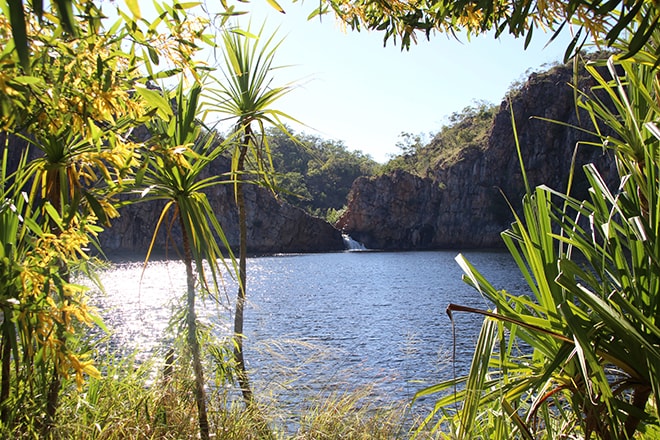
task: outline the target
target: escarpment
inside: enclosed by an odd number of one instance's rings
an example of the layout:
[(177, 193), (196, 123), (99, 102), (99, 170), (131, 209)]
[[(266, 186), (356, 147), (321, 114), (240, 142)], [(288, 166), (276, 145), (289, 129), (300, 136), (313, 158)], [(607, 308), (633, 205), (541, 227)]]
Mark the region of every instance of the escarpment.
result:
[[(511, 207), (518, 208), (525, 190), (512, 122), (513, 117), (524, 164), (530, 187), (543, 184), (561, 191), (565, 190), (575, 150), (576, 171), (572, 194), (584, 195), (587, 183), (580, 166), (592, 162), (610, 182), (617, 175), (611, 153), (585, 143), (596, 139), (576, 126), (590, 131), (593, 127), (586, 113), (576, 110), (574, 89), (569, 84), (574, 76), (570, 65), (556, 67), (547, 72), (532, 74), (523, 86), (502, 102), (482, 143), (464, 148), (450, 160), (438, 161), (421, 177), (400, 170), (376, 177), (356, 179), (350, 193), (346, 210), (336, 226), (369, 248), (398, 250), (456, 248), (493, 248), (502, 246), (501, 234), (510, 224), (513, 218)], [(579, 83), (580, 90), (589, 91), (594, 81), (585, 77)]]

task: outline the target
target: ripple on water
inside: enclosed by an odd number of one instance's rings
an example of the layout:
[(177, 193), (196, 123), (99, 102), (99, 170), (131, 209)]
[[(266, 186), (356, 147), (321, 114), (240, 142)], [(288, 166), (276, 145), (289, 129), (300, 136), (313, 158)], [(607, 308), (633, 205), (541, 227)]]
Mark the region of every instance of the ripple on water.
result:
[[(448, 378), (453, 374), (452, 353), (456, 350), (456, 370), (459, 375), (467, 370), (481, 322), (481, 317), (467, 314), (455, 314), (456, 346), (451, 324), (445, 312), (448, 303), (455, 303), (479, 307), (489, 307), (479, 294), (461, 281), (461, 272), (454, 260), (456, 252), (411, 252), (407, 253), (363, 252), (357, 253), (306, 254), (252, 258), (248, 260), (248, 306), (246, 310), (246, 356), (256, 385), (266, 387), (271, 392), (290, 393), (294, 390), (317, 393), (330, 389), (348, 389), (370, 384), (383, 399), (392, 401), (409, 399), (421, 388)], [(167, 325), (186, 289), (184, 265), (179, 262), (153, 261), (143, 273), (142, 263), (120, 262), (100, 274), (107, 294), (96, 294), (93, 301), (112, 330), (114, 345), (128, 351), (139, 350), (146, 356), (168, 340)], [(523, 285), (508, 254), (493, 252), (469, 252), (467, 257), (495, 286), (515, 291)], [(225, 298), (234, 298), (236, 286), (229, 275), (219, 304), (209, 301), (201, 304), (200, 315), (220, 337), (230, 335), (232, 306)]]

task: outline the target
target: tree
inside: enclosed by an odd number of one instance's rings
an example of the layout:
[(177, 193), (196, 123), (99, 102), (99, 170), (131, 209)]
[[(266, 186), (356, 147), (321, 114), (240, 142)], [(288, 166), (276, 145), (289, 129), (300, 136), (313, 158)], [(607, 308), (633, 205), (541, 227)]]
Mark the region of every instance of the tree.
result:
[(316, 136), (297, 133), (295, 140), (283, 133), (267, 130), (274, 166), (277, 171), (277, 189), (282, 197), (293, 205), (303, 208), (312, 215), (325, 216), (329, 209), (342, 209), (354, 180), (360, 176), (373, 175), (379, 165), (368, 156), (359, 151), (350, 151), (339, 141), (325, 140)]
[[(217, 291), (218, 281), (220, 274), (218, 264), (223, 259), (216, 236), (222, 241), (224, 247), (230, 248), (210, 204), (203, 190), (217, 184), (222, 183), (221, 176), (204, 177), (203, 172), (209, 164), (226, 150), (227, 146), (219, 141), (210, 133), (201, 137), (201, 124), (196, 118), (200, 108), (201, 84), (196, 81), (186, 94), (181, 81), (172, 100), (169, 92), (164, 92), (164, 102), (175, 101), (175, 108), (163, 109), (170, 117), (166, 119), (154, 118), (148, 126), (153, 136), (148, 142), (150, 148), (146, 150), (147, 160), (143, 177), (136, 182), (140, 187), (141, 201), (166, 200), (151, 245), (169, 213), (172, 222), (178, 221), (182, 235), (183, 259), (186, 271), (187, 291), (186, 299), (185, 334), (192, 362), (195, 379), (195, 394), (201, 439), (209, 439), (209, 424), (207, 415), (205, 386), (201, 350), (199, 342), (196, 307), (197, 292)], [(209, 289), (206, 272), (212, 276), (214, 290)], [(204, 269), (206, 260), (208, 269)]]
[[(160, 16), (143, 29), (145, 22), (120, 12), (121, 19), (107, 31), (102, 30), (99, 13), (92, 2), (58, 2), (59, 14), (76, 12), (85, 18), (76, 20), (75, 28), (41, 9), (42, 2), (32, 2), (33, 9), (15, 1), (1, 1), (0, 6), (11, 20), (12, 30), (4, 16), (0, 16), (0, 32), (5, 50), (0, 54), (2, 93), (0, 103), (3, 138), (6, 142), (0, 176), (3, 256), (0, 266), (5, 297), (3, 301), (2, 379), (0, 383), (1, 417), (6, 427), (34, 422), (23, 414), (13, 421), (10, 408), (22, 408), (46, 428), (41, 435), (49, 436), (63, 381), (75, 372), (76, 383), (81, 389), (85, 374), (99, 375), (86, 353), (76, 351), (75, 347), (82, 325), (103, 324), (87, 309), (85, 289), (70, 282), (71, 268), (87, 263), (88, 255), (83, 248), (94, 242), (96, 234), (117, 214), (117, 195), (124, 190), (138, 164), (134, 143), (128, 140), (130, 131), (154, 114), (167, 118), (159, 93), (142, 86), (149, 80), (168, 77), (177, 72), (195, 72), (192, 57), (201, 34), (196, 20), (187, 18), (181, 5), (171, 7), (155, 4)], [(22, 138), (29, 147), (42, 153), (10, 175), (7, 171), (7, 148), (9, 136)], [(9, 35), (24, 32), (20, 39), (27, 46), (29, 57), (24, 57), (19, 46), (12, 47)], [(167, 58), (168, 70), (157, 71), (154, 66)], [(13, 378), (8, 360), (13, 358), (15, 365)], [(161, 23), (168, 25), (169, 33), (161, 32)], [(137, 67), (146, 66), (146, 77)], [(144, 49), (142, 58), (136, 55), (139, 48)], [(30, 194), (23, 202), (23, 190)]]
[(243, 185), (247, 183), (261, 183), (273, 189), (273, 184), (271, 176), (273, 167), (266, 129), (268, 124), (285, 133), (289, 133), (281, 119), (293, 119), (271, 105), (291, 90), (289, 86), (273, 87), (271, 75), (276, 66), (273, 66), (275, 51), (281, 43), (274, 40), (274, 35), (268, 38), (263, 37), (263, 26), (256, 36), (249, 32), (225, 31), (222, 36), (224, 55), (223, 64), (224, 81), (217, 81), (217, 88), (208, 90), (211, 101), (210, 111), (218, 112), (235, 121), (229, 140), (233, 146), (231, 171), (234, 181), (235, 200), (239, 215), (239, 251), (238, 288), (234, 324), (235, 358), (238, 370), (237, 375), (240, 387), (246, 404), (251, 407), (254, 401), (246, 369), (243, 349), (244, 329), (244, 312), (247, 288), (247, 217), (245, 205)]
[(660, 335), (658, 268), (660, 213), (659, 159), (660, 140), (657, 71), (654, 60), (660, 29), (655, 27), (648, 44), (631, 57), (620, 55), (585, 65), (598, 85), (589, 91), (577, 91), (577, 105), (586, 112), (595, 127), (590, 134), (600, 141), (577, 147), (607, 148), (615, 154), (619, 180), (611, 190), (591, 163), (583, 167), (589, 183), (589, 195), (582, 199), (572, 193), (573, 169), (565, 193), (543, 186), (527, 189), (521, 214), (516, 214), (512, 226), (501, 235), (528, 285), (523, 295), (496, 288), (463, 256), (456, 258), (465, 273), (464, 279), (493, 303), (494, 309), (488, 311), (450, 304), (448, 311), (480, 313), (486, 316), (469, 375), (445, 382), (418, 394), (455, 389), (459, 391), (440, 398), (435, 409), (451, 414), (459, 401), (462, 409), (441, 421), (460, 438), (488, 437), (559, 438), (578, 435), (606, 439), (656, 438), (660, 430), (660, 384), (658, 339)]
[[(121, 181), (135, 164), (131, 144), (122, 140), (121, 133), (140, 117), (141, 105), (129, 95), (128, 85), (135, 76), (124, 68), (125, 57), (118, 55), (120, 42), (111, 36), (101, 36), (82, 26), (77, 39), (63, 39), (55, 32), (53, 23), (43, 20), (38, 26), (33, 20), (28, 23), (32, 55), (30, 68), (31, 76), (22, 75), (21, 68), (10, 64), (15, 54), (11, 51), (2, 52), (3, 63), (9, 67), (3, 73), (7, 87), (2, 104), (2, 119), (8, 132), (16, 138), (23, 138), (29, 147), (43, 154), (26, 164), (26, 169), (12, 178), (21, 192), (30, 184), (28, 212), (38, 212), (44, 240), (50, 235), (57, 240), (70, 239), (70, 234), (80, 234), (81, 246), (93, 240), (97, 223), (107, 225), (116, 212), (112, 201), (121, 189)], [(45, 358), (43, 365), (53, 363), (46, 394), (45, 429), (49, 428), (58, 406), (61, 381), (75, 365), (77, 354), (70, 348), (76, 332), (72, 327), (78, 316), (70, 304), (85, 301), (79, 290), (70, 287), (70, 268), (85, 260), (87, 256), (77, 247), (66, 247), (59, 250), (53, 242), (47, 264), (58, 267), (57, 277), (50, 278), (52, 288), (43, 290), (53, 305), (52, 316), (40, 316), (37, 326), (53, 325), (51, 341), (40, 341), (38, 345), (53, 344), (39, 355)]]

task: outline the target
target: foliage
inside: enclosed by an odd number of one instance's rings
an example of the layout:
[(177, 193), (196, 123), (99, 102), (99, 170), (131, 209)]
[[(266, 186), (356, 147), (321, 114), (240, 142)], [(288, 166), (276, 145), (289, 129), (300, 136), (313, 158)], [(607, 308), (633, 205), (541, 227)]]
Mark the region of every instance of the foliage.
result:
[[(523, 201), (524, 212), (503, 235), (504, 242), (527, 281), (529, 290), (521, 296), (494, 287), (462, 256), (457, 257), (468, 281), (496, 306), (492, 312), (451, 305), (449, 309), (482, 313), (486, 317), (470, 373), (426, 390), (418, 395), (460, 387), (459, 391), (441, 398), (435, 408), (451, 417), (440, 420), (453, 428), (457, 438), (472, 438), (477, 435), (530, 438), (555, 438), (578, 435), (606, 439), (626, 439), (644, 433), (658, 433), (660, 418), (658, 407), (660, 385), (658, 341), (660, 337), (658, 289), (658, 226), (660, 222), (660, 189), (658, 185), (660, 136), (656, 123), (659, 118), (654, 50), (660, 34), (656, 29), (651, 38), (651, 53), (643, 49), (631, 58), (612, 56), (605, 62), (586, 65), (598, 84), (594, 94), (580, 91), (578, 105), (592, 117), (602, 147), (615, 151), (620, 181), (615, 191), (608, 187), (592, 164), (583, 167), (590, 185), (589, 198), (583, 201), (570, 195), (570, 181), (565, 195), (544, 186), (529, 190)], [(452, 418), (452, 405), (462, 402), (461, 410)], [(608, 79), (597, 67), (607, 65)]]
[[(10, 18), (13, 42), (20, 62), (26, 73), (30, 73), (30, 54), (29, 41), (30, 37), (26, 23), (29, 19), (30, 13), (26, 11), (22, 0), (8, 0), (3, 6), (3, 15)], [(94, 6), (93, 2), (87, 1), (75, 2), (71, 0), (60, 2), (54, 2), (52, 6), (57, 16), (54, 21), (58, 23), (58, 32), (65, 32), (72, 37), (78, 36), (80, 29), (77, 21), (74, 17), (74, 5), (87, 14), (89, 24), (91, 25), (100, 20), (101, 16), (100, 10)], [(31, 3), (35, 17), (41, 22), (44, 18), (45, 12), (42, 0), (38, 0)]]
[[(184, 333), (186, 337), (195, 376), (195, 392), (201, 439), (209, 439), (209, 423), (207, 415), (205, 383), (201, 359), (202, 355), (198, 335), (196, 300), (199, 293), (217, 294), (220, 275), (219, 264), (223, 259), (218, 240), (229, 250), (229, 245), (207, 197), (203, 190), (223, 182), (219, 176), (204, 177), (203, 173), (209, 164), (226, 150), (226, 145), (218, 142), (210, 132), (202, 138), (200, 122), (196, 118), (199, 111), (202, 86), (196, 81), (186, 94), (182, 81), (173, 95), (164, 91), (163, 102), (173, 103), (175, 108), (167, 108), (168, 119), (154, 118), (147, 126), (153, 136), (147, 143), (151, 146), (145, 153), (144, 169), (139, 173), (136, 184), (142, 188), (140, 192), (142, 200), (166, 200), (153, 236), (152, 244), (169, 213), (169, 227), (177, 222), (182, 234), (182, 254), (186, 269), (187, 288)], [(206, 273), (212, 274), (213, 290), (208, 285)], [(151, 252), (149, 248), (147, 260)]]
[[(26, 226), (8, 228), (6, 239), (7, 247), (12, 243), (19, 259), (10, 276), (15, 277), (11, 294), (18, 303), (14, 310), (5, 309), (5, 331), (3, 335), (2, 379), (3, 423), (25, 427), (25, 420), (10, 413), (22, 404), (29, 405), (39, 416), (42, 434), (47, 435), (58, 405), (61, 383), (74, 370), (79, 387), (83, 381), (83, 373), (98, 374), (87, 354), (75, 350), (82, 326), (93, 324), (95, 317), (87, 310), (85, 289), (70, 283), (71, 271), (88, 260), (85, 249), (99, 232), (96, 222), (107, 224), (116, 214), (112, 198), (120, 191), (122, 180), (134, 165), (132, 146), (121, 138), (121, 132), (140, 117), (141, 106), (131, 98), (127, 86), (134, 77), (126, 68), (126, 58), (119, 54), (120, 41), (81, 28), (77, 40), (61, 38), (56, 24), (44, 18), (39, 25), (33, 21), (27, 23), (31, 53), (30, 77), (15, 63), (16, 51), (6, 50), (1, 54), (5, 88), (1, 108), (3, 129), (42, 154), (29, 162), (23, 162), (12, 177), (3, 171), (1, 184), (7, 192), (7, 206), (24, 209), (15, 213)], [(23, 202), (21, 191), (30, 191)], [(1, 168), (7, 169), (6, 155)], [(15, 364), (13, 376), (10, 362)], [(12, 49), (6, 40), (5, 47)]]
[[(510, 1), (466, 0), (458, 1), (424, 0), (411, 2), (400, 0), (329, 0), (320, 4), (312, 16), (332, 10), (344, 23), (354, 30), (359, 30), (363, 27), (369, 30), (383, 32), (385, 44), (390, 38), (396, 43), (398, 37), (403, 48), (409, 48), (412, 41), (416, 42), (418, 32), (428, 38), (435, 32), (444, 32), (453, 36), (465, 32), (468, 37), (493, 31), (496, 38), (506, 32), (516, 37), (525, 37), (525, 48), (532, 39), (535, 30), (553, 30), (557, 34), (567, 25), (577, 27), (566, 53), (566, 58), (576, 53), (589, 36), (601, 44), (615, 45), (620, 37), (631, 31), (632, 36), (622, 49), (630, 55), (638, 52), (648, 40), (660, 17), (656, 3), (647, 0), (596, 2), (582, 0), (558, 1)], [(633, 21), (639, 25), (633, 29), (629, 26)]]
[(267, 132), (274, 167), (277, 171), (276, 178), (276, 187), (284, 199), (295, 206), (301, 207), (311, 214), (323, 217), (331, 210), (342, 209), (353, 182), (357, 177), (373, 175), (378, 167), (377, 163), (361, 152), (351, 152), (340, 142), (325, 140), (311, 135), (297, 134), (295, 140), (285, 134), (270, 128)]
[(382, 170), (384, 172), (390, 172), (396, 169), (401, 169), (421, 177), (430, 177), (435, 169), (441, 166), (450, 165), (458, 160), (462, 151), (473, 148), (484, 149), (498, 107), (490, 103), (479, 101), (473, 105), (465, 107), (461, 112), (455, 112), (449, 116), (448, 122), (429, 142), (425, 144), (421, 135), (415, 136), (403, 132), (401, 146), (402, 154), (392, 157)]
[(395, 145), (401, 150), (398, 155), (391, 155), (390, 160), (380, 169), (384, 173), (390, 173), (396, 170), (403, 170), (407, 172), (425, 177), (429, 171), (428, 164), (431, 162), (425, 153), (425, 147), (429, 141), (422, 134), (414, 135), (411, 133), (403, 132), (398, 136), (402, 139)]
[(330, 224), (335, 225), (339, 220), (346, 210), (346, 207), (342, 207), (341, 209), (337, 210), (332, 208), (328, 210), (326, 215), (326, 219)]
[[(235, 120), (235, 130), (224, 145), (203, 138), (196, 122), (203, 66), (193, 60), (200, 41), (213, 44), (204, 33), (206, 22), (186, 13), (191, 4), (155, 5), (159, 16), (151, 22), (142, 19), (137, 1), (128, 0), (117, 24), (106, 32), (101, 25), (101, 10), (90, 1), (58, 0), (53, 11), (44, 11), (43, 2), (1, 1), (0, 118), (3, 131), (19, 136), (43, 155), (11, 174), (4, 154), (0, 174), (0, 280), (1, 331), (0, 432), (9, 438), (72, 435), (78, 438), (190, 436), (196, 410), (203, 439), (215, 428), (223, 438), (257, 437), (272, 429), (261, 411), (255, 411), (242, 351), (243, 308), (247, 291), (245, 259), (246, 228), (241, 184), (251, 182), (277, 187), (271, 174), (278, 160), (296, 165), (279, 179), (282, 189), (323, 199), (309, 210), (341, 208), (328, 194), (348, 187), (357, 173), (373, 172), (367, 157), (346, 155), (338, 145), (322, 145), (321, 161), (291, 159), (292, 139), (282, 121), (289, 117), (272, 106), (290, 88), (271, 86), (272, 58), (279, 42), (243, 31), (223, 32), (224, 77), (210, 93), (213, 109)], [(607, 187), (593, 167), (586, 166), (592, 196), (585, 201), (542, 187), (527, 190), (523, 213), (502, 237), (529, 283), (527, 295), (518, 296), (495, 288), (461, 257), (467, 280), (497, 306), (492, 312), (451, 305), (450, 309), (487, 315), (469, 376), (442, 383), (419, 394), (456, 391), (440, 398), (434, 415), (444, 414), (437, 426), (458, 437), (555, 437), (575, 435), (621, 438), (660, 431), (658, 367), (658, 216), (660, 212), (658, 181), (659, 114), (655, 68), (659, 49), (656, 4), (639, 0), (631, 2), (471, 2), (331, 0), (318, 8), (331, 7), (350, 26), (377, 29), (408, 47), (418, 32), (467, 30), (468, 36), (492, 30), (531, 37), (535, 28), (548, 27), (557, 30), (575, 20), (580, 28), (566, 53), (573, 53), (587, 33), (612, 46), (623, 32), (631, 37), (620, 45), (624, 55), (610, 61), (611, 81), (590, 70), (613, 105), (576, 89), (580, 105), (591, 114), (604, 147), (615, 150), (622, 182), (616, 192)], [(188, 281), (186, 326), (194, 383), (188, 363), (178, 364), (175, 379), (147, 388), (147, 369), (109, 360), (103, 380), (80, 336), (85, 326), (100, 323), (86, 304), (85, 289), (70, 282), (72, 269), (87, 262), (86, 250), (99, 228), (117, 214), (116, 200), (135, 170), (145, 198), (168, 199), (159, 226), (165, 225), (167, 212), (179, 216)], [(241, 225), (241, 255), (234, 344), (238, 378), (250, 411), (239, 411), (219, 386), (207, 400), (201, 366), (204, 360), (195, 313), (196, 294), (211, 292), (206, 273), (218, 284), (215, 263), (221, 258), (216, 239), (223, 233), (202, 190), (219, 182), (219, 176), (202, 177), (202, 170), (229, 145), (233, 146), (231, 180), (235, 185)], [(423, 176), (438, 161), (451, 160), (461, 148), (479, 145), (492, 119), (492, 107), (465, 108), (428, 146), (405, 134), (400, 164)], [(392, 425), (375, 415), (375, 426), (352, 397), (339, 396), (304, 418), (299, 438), (315, 438), (338, 434), (354, 438), (388, 436)], [(129, 131), (145, 121), (156, 134), (143, 149), (127, 140)], [(152, 81), (179, 75), (180, 85), (174, 94), (152, 88)], [(409, 165), (405, 156), (428, 157), (418, 165)], [(221, 367), (225, 367), (226, 347), (215, 353)], [(184, 93), (184, 80), (193, 81), (188, 94)], [(601, 125), (618, 134), (609, 138)], [(455, 415), (452, 405), (463, 404)]]
[[(95, 356), (99, 361), (98, 366), (104, 377), (89, 379), (84, 385), (81, 393), (75, 392), (75, 381), (65, 381), (63, 399), (53, 427), (55, 438), (88, 440), (93, 439), (132, 439), (136, 440), (157, 439), (197, 439), (195, 420), (195, 400), (191, 391), (194, 386), (191, 382), (192, 372), (189, 363), (176, 362), (168, 377), (164, 375), (164, 367), (157, 358), (139, 362), (134, 355), (120, 355), (111, 352), (104, 356)], [(405, 404), (385, 410), (374, 408), (366, 398), (367, 392), (358, 389), (354, 394), (332, 395), (316, 401), (312, 408), (302, 410), (300, 414), (287, 413), (285, 409), (272, 406), (265, 408), (266, 419), (276, 439), (298, 440), (328, 438), (339, 438), (333, 427), (341, 427), (343, 433), (352, 433), (354, 439), (384, 439), (403, 438), (408, 434), (402, 427)], [(264, 415), (245, 410), (234, 401), (231, 389), (224, 387), (210, 387), (208, 403), (211, 435), (226, 440), (260, 439), (263, 429)], [(0, 436), (19, 440), (35, 438), (34, 435), (0, 428)], [(96, 347), (102, 347), (105, 341), (96, 341)], [(301, 419), (300, 425), (291, 421)]]
[(273, 105), (291, 90), (289, 85), (276, 87), (272, 85), (275, 52), (281, 43), (275, 40), (275, 34), (265, 38), (263, 25), (256, 35), (252, 34), (249, 28), (245, 31), (225, 30), (222, 35), (224, 54), (223, 72), (225, 81), (216, 81), (217, 87), (209, 89), (210, 111), (221, 113), (224, 117), (233, 121), (234, 125), (229, 140), (232, 151), (231, 177), (234, 182), (235, 201), (238, 209), (239, 229), (238, 289), (234, 319), (234, 351), (237, 370), (237, 378), (246, 404), (250, 410), (255, 411), (253, 395), (249, 382), (244, 356), (243, 341), (244, 310), (247, 291), (247, 222), (243, 185), (251, 182), (273, 188), (272, 174), (273, 164), (270, 147), (265, 127), (269, 126), (288, 135), (287, 127), (283, 124), (282, 119), (294, 120)]
[[(219, 283), (220, 273), (216, 264), (204, 265), (202, 261), (217, 262), (223, 258), (215, 236), (227, 246), (226, 239), (204, 192), (208, 188), (227, 181), (222, 176), (205, 174), (207, 166), (228, 149), (227, 143), (222, 142), (211, 132), (202, 133), (202, 122), (197, 119), (201, 104), (202, 85), (195, 81), (188, 91), (181, 81), (174, 91), (163, 91), (163, 102), (172, 104), (167, 110), (168, 118), (155, 117), (147, 123), (151, 136), (145, 143), (143, 167), (136, 179), (136, 192), (141, 196), (137, 201), (166, 200), (154, 236), (158, 233), (158, 229), (169, 224), (166, 220), (169, 214), (183, 221), (186, 234), (200, 277), (204, 280), (208, 278), (207, 273), (215, 283)], [(209, 290), (206, 282), (203, 282), (204, 289)]]
[[(0, 34), (2, 38), (0, 116), (5, 141), (0, 178), (3, 229), (2, 244), (3, 301), (2, 374), (0, 393), (2, 426), (15, 434), (34, 432), (39, 436), (53, 436), (52, 423), (59, 406), (62, 384), (73, 374), (79, 389), (83, 387), (85, 374), (97, 377), (99, 373), (80, 341), (85, 325), (103, 325), (87, 307), (86, 289), (70, 282), (73, 269), (88, 267), (88, 248), (100, 230), (96, 223), (107, 225), (117, 214), (118, 197), (138, 166), (137, 145), (128, 139), (129, 132), (153, 114), (165, 118), (164, 106), (154, 91), (142, 86), (150, 79), (165, 78), (175, 71), (192, 73), (195, 65), (190, 58), (197, 49), (196, 42), (201, 36), (196, 19), (186, 17), (182, 6), (171, 7), (156, 5), (161, 15), (152, 23), (135, 21), (126, 14), (107, 32), (102, 29), (97, 10), (91, 3), (80, 3), (89, 14), (66, 30), (56, 16), (40, 9), (41, 2), (31, 2), (34, 10), (17, 2), (2, 2), (3, 13), (19, 5), (25, 11), (23, 35), (30, 57), (25, 58), (11, 40), (7, 15), (0, 16)], [(22, 162), (16, 167), (8, 165), (7, 152), (10, 139), (22, 138), (27, 145)], [(169, 60), (169, 69), (158, 72), (153, 68), (161, 55)], [(159, 35), (161, 23), (167, 24), (170, 34)], [(136, 66), (146, 67), (146, 77)], [(135, 54), (143, 48), (143, 58)], [(9, 14), (13, 26), (16, 16)]]
[(398, 438), (404, 429), (401, 423), (401, 408), (386, 409), (378, 408), (370, 403), (368, 388), (350, 393), (340, 394), (332, 394), (326, 398), (318, 397), (312, 408), (301, 417), (299, 433), (294, 438), (298, 440), (332, 438), (338, 438), (350, 440), (385, 439)]
[[(0, 306), (2, 310), (1, 330), (2, 334), (2, 379), (0, 387), (0, 428), (21, 431), (48, 429), (53, 413), (49, 411), (52, 397), (42, 391), (51, 386), (53, 380), (74, 376), (76, 385), (81, 389), (86, 375), (98, 377), (99, 373), (86, 351), (77, 350), (76, 346), (85, 328), (99, 322), (96, 314), (87, 305), (86, 289), (69, 281), (68, 272), (62, 271), (62, 261), (66, 261), (70, 270), (76, 265), (84, 265), (86, 258), (84, 248), (98, 231), (92, 222), (81, 219), (65, 223), (54, 207), (48, 202), (43, 203), (40, 210), (16, 182), (22, 182), (28, 169), (25, 165), (25, 154), (15, 174), (7, 175), (8, 149), (5, 145), (0, 166)], [(51, 231), (52, 226), (58, 229), (56, 234)], [(45, 223), (42, 216), (49, 218)]]
[[(201, 33), (205, 26), (200, 27), (198, 19), (186, 12), (199, 4), (175, 2), (171, 5), (154, 1), (153, 5), (159, 15), (155, 19), (147, 20), (142, 17), (139, 2), (135, 0), (124, 0), (129, 12), (125, 12), (117, 6), (117, 12), (126, 25), (120, 39), (128, 38), (144, 50), (142, 60), (152, 79), (168, 77), (195, 65), (192, 55), (198, 48), (196, 41), (203, 40), (208, 44), (213, 45), (210, 37)], [(12, 29), (2, 37), (11, 42), (10, 51), (26, 74), (31, 74), (32, 54), (32, 40), (34, 36), (29, 30), (31, 22), (55, 24), (54, 30), (58, 40), (75, 41), (81, 34), (90, 33), (99, 36), (103, 34), (103, 20), (107, 18), (101, 7), (92, 0), (56, 0), (51, 3), (50, 8), (45, 8), (43, 0), (35, 0), (24, 4), (23, 0), (5, 0), (0, 4), (4, 17), (8, 17)], [(230, 17), (240, 14), (230, 6), (223, 2), (224, 11), (218, 13), (222, 27)], [(153, 64), (158, 65), (162, 59), (171, 62), (171, 70), (154, 73)], [(120, 21), (111, 27), (110, 35), (114, 35), (121, 26)], [(160, 26), (164, 24), (169, 31), (163, 32)], [(136, 46), (129, 51), (134, 55)], [(189, 71), (194, 74), (194, 68)], [(146, 29), (140, 26), (146, 25)]]

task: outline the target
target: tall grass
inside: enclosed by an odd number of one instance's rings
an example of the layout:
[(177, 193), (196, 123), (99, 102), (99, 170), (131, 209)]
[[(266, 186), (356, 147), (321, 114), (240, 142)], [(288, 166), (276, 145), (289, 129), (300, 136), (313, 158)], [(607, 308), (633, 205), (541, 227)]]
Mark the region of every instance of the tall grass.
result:
[[(179, 362), (168, 376), (163, 375), (163, 363), (155, 358), (138, 362), (135, 356), (115, 356), (109, 354), (97, 363), (103, 374), (103, 378), (91, 378), (80, 393), (76, 391), (75, 381), (64, 381), (62, 403), (54, 421), (53, 436), (59, 439), (192, 439), (198, 436), (194, 378), (189, 362)], [(308, 399), (308, 403), (301, 412), (294, 412), (265, 395), (256, 392), (255, 397), (260, 403), (259, 411), (246, 410), (239, 395), (230, 387), (208, 387), (208, 411), (211, 437), (224, 440), (275, 439), (307, 440), (316, 439), (384, 439), (407, 438), (411, 435), (406, 429), (407, 405), (382, 408), (372, 403), (372, 390), (368, 387), (346, 392), (322, 392)], [(29, 427), (29, 423), (12, 432), (0, 431), (1, 438), (31, 439), (39, 437)]]

